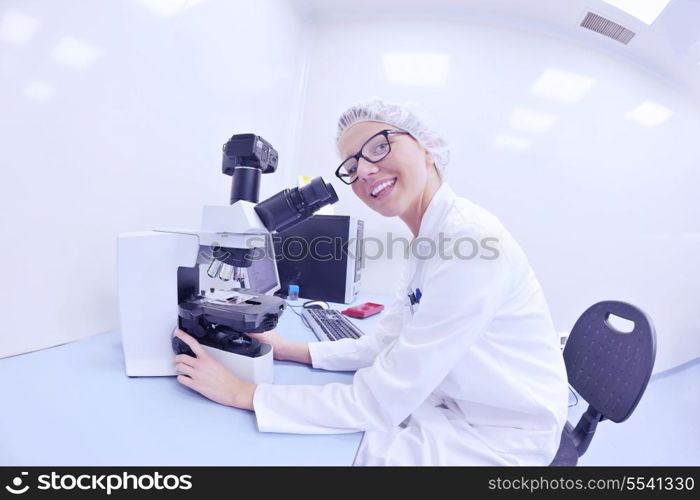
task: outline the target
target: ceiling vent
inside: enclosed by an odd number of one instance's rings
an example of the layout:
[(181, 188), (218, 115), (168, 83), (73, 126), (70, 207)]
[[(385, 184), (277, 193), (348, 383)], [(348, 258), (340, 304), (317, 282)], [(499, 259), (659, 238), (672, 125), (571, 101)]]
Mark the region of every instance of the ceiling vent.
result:
[(601, 34), (624, 44), (628, 44), (630, 40), (634, 37), (636, 33), (608, 19), (591, 12), (588, 12), (580, 24), (583, 27)]

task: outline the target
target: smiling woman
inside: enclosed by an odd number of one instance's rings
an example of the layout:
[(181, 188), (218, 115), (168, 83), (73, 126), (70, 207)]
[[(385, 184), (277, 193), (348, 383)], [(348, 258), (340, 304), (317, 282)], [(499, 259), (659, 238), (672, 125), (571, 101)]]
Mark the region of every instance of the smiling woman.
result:
[[(448, 158), (447, 146), (437, 133), (405, 108), (377, 101), (355, 105), (340, 117), (337, 142), (342, 161), (335, 173), (368, 207), (387, 217), (398, 216), (413, 231), (413, 250), (402, 278), (396, 282), (396, 301), (384, 312), (378, 331), (357, 339), (308, 343), (290, 341), (273, 331), (249, 335), (272, 345), (276, 358), (310, 364), (315, 368), (356, 372), (351, 385), (301, 386), (244, 383), (205, 356), (197, 359), (178, 355), (179, 381), (218, 402), (255, 411), (260, 432), (315, 433), (366, 432), (354, 464), (367, 465), (548, 465), (556, 453), (567, 414), (567, 377), (559, 343), (542, 290), (521, 248), (495, 216), (468, 200), (456, 196), (443, 177)], [(496, 258), (456, 252), (424, 252), (437, 241), (493, 241)], [(196, 354), (199, 350), (195, 339), (179, 333)]]
[(336, 171), (336, 176), (340, 178), (345, 184), (351, 184), (357, 180), (358, 176), (359, 161), (361, 158), (372, 163), (377, 163), (386, 157), (391, 151), (391, 145), (393, 142), (389, 136), (394, 135), (408, 134), (408, 132), (384, 129), (370, 137), (363, 145), (357, 153), (349, 157), (340, 165)]
[[(369, 152), (379, 159), (369, 161), (364, 155), (355, 160), (360, 153), (347, 159), (343, 164), (352, 163), (350, 176), (354, 193), (368, 206), (382, 215), (388, 217), (399, 216), (407, 225), (416, 237), (418, 232), (422, 215), (440, 184), (440, 178), (431, 156), (425, 148), (407, 132), (386, 130), (387, 123), (366, 121), (351, 126), (341, 137), (339, 144), (342, 152), (350, 152), (360, 144), (363, 151), (368, 144), (374, 150)], [(370, 137), (364, 144), (361, 142)]]
[(346, 160), (336, 169), (336, 175), (347, 184), (351, 184), (356, 195), (372, 209), (387, 217), (398, 216), (405, 222), (413, 234), (417, 236), (422, 215), (440, 183), (449, 159), (449, 149), (441, 136), (406, 108), (377, 100), (351, 107), (339, 119), (337, 142), (340, 153)]

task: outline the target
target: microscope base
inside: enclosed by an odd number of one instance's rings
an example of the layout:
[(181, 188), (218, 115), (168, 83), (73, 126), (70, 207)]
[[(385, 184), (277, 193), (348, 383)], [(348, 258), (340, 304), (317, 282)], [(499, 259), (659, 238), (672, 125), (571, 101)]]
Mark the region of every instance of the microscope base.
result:
[(249, 382), (257, 384), (262, 383), (273, 383), (273, 348), (268, 344), (262, 344), (260, 356), (253, 358), (229, 352), (207, 346), (202, 346), (205, 350), (238, 377)]

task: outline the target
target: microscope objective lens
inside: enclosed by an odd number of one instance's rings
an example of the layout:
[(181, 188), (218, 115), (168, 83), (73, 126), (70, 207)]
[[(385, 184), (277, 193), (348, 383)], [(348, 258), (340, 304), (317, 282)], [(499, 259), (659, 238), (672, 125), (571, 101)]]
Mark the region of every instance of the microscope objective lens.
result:
[(219, 274), (220, 271), (223, 264), (222, 262), (215, 259), (213, 259), (207, 271), (208, 276), (212, 278), (216, 278)]
[(220, 275), (219, 274), (220, 279), (224, 281), (228, 281), (232, 278), (233, 272), (233, 267), (229, 265), (225, 264), (223, 264), (221, 268)]

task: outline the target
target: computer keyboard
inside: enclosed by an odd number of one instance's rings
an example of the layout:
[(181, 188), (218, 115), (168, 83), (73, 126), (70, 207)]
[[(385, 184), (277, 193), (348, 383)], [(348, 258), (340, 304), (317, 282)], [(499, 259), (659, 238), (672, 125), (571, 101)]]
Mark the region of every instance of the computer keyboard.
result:
[(331, 309), (305, 309), (302, 314), (311, 327), (314, 333), (320, 341), (333, 341), (345, 338), (357, 339), (365, 334), (337, 310)]

